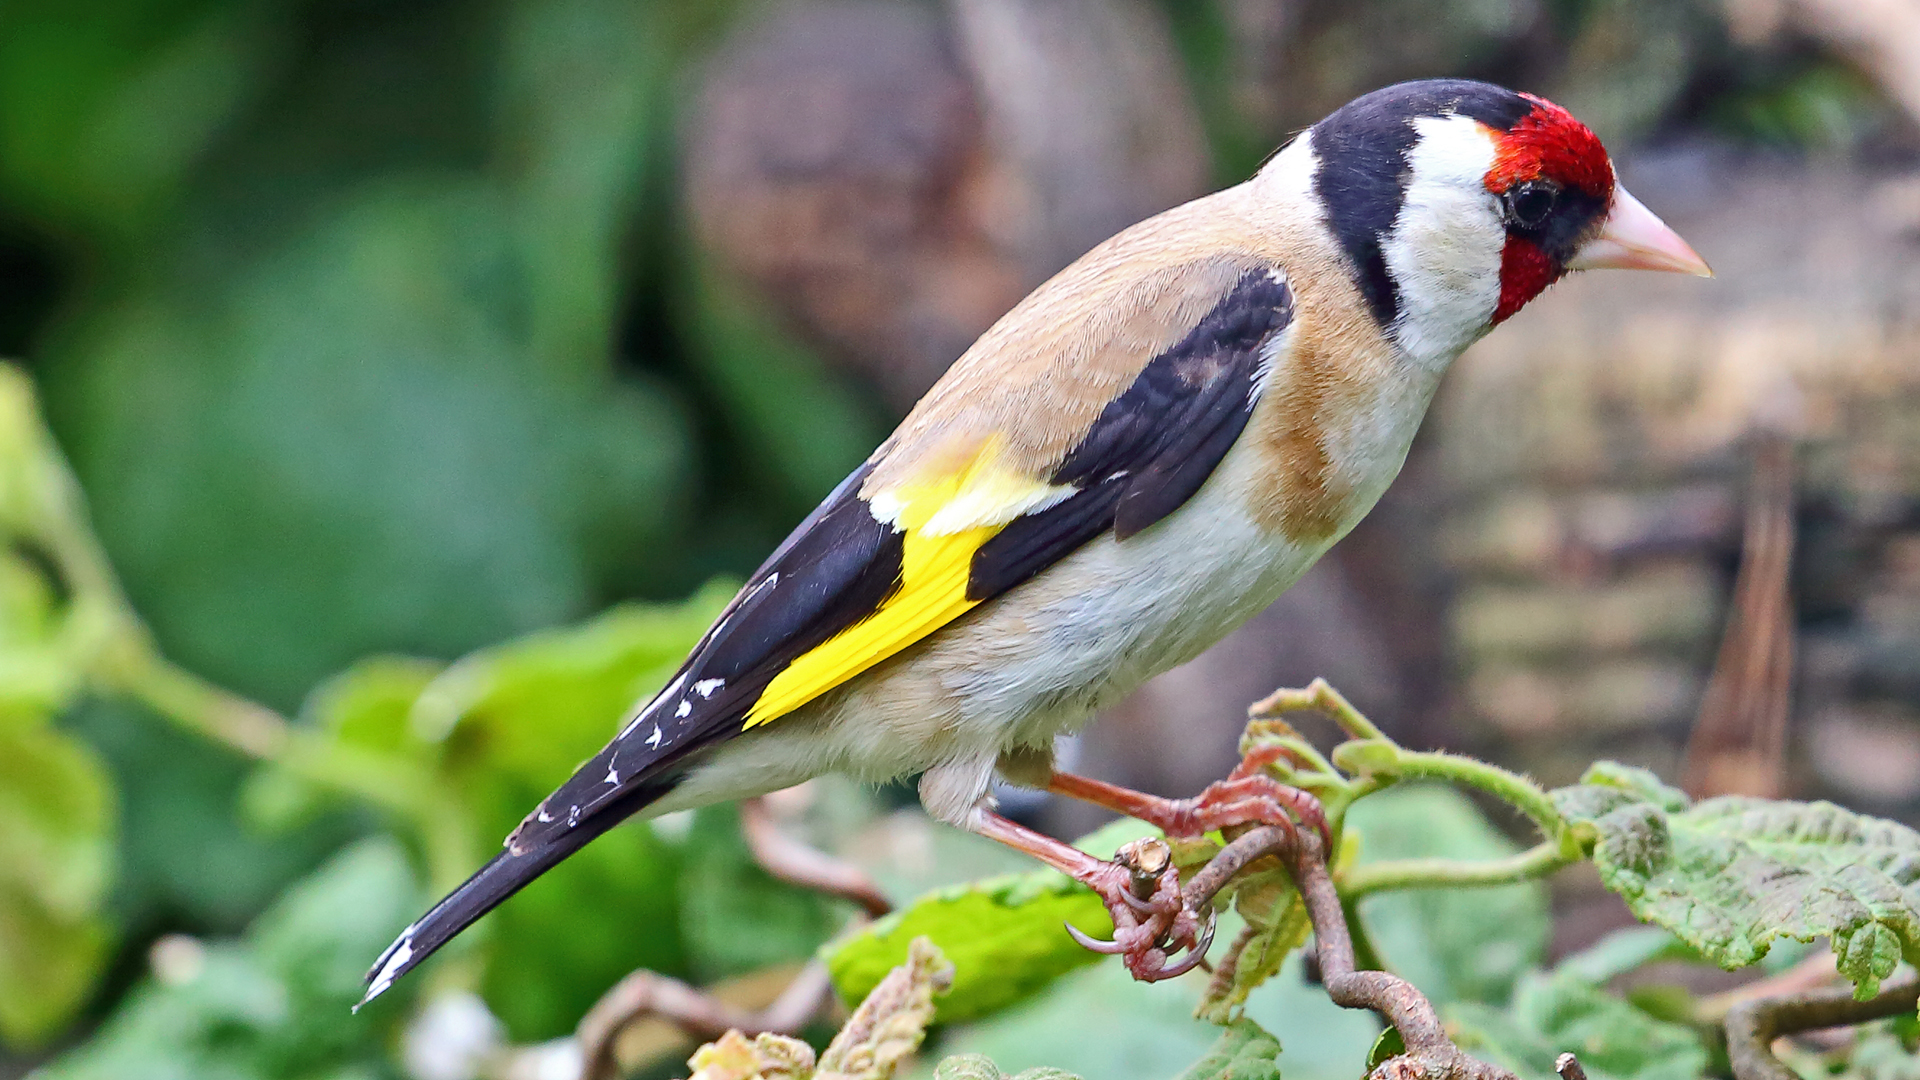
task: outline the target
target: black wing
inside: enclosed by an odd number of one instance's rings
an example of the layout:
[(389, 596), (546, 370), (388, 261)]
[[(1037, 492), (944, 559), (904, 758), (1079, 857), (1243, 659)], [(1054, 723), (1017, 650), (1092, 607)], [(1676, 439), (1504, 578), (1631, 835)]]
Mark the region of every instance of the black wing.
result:
[(1018, 518), (985, 543), (973, 559), (968, 594), (984, 600), (1016, 586), (1110, 527), (1122, 541), (1167, 516), (1197, 492), (1244, 428), (1257, 398), (1273, 341), (1292, 319), (1292, 296), (1279, 273), (1257, 268), (1243, 275), (1226, 297), (1180, 342), (1152, 360), (1122, 395), (1112, 402), (1051, 478), (1054, 483), (1077, 487), (1079, 492), (1045, 510)]

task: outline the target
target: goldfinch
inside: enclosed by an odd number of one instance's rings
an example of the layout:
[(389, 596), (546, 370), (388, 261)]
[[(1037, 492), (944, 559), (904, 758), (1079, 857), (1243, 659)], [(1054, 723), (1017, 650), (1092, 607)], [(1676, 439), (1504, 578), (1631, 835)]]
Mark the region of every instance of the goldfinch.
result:
[(1100, 891), (1116, 919), (1115, 943), (1139, 978), (1164, 977), (1197, 961), (1207, 933), (1173, 888), (1133, 886), (1130, 873), (995, 815), (987, 792), (995, 775), (1093, 800), (1186, 834), (1246, 820), (1314, 820), (1312, 801), (1259, 775), (1236, 775), (1197, 800), (1169, 803), (1052, 771), (1052, 742), (1153, 676), (1193, 658), (1274, 599), (1366, 514), (1398, 471), (1442, 375), (1460, 352), (1569, 271), (1612, 266), (1711, 275), (1702, 258), (1620, 185), (1602, 142), (1565, 110), (1541, 98), (1470, 80), (1427, 80), (1391, 86), (1348, 103), (1286, 145), (1250, 180), (1145, 220), (1100, 244), (1024, 299), (969, 348), (886, 441), (780, 544), (725, 610), (662, 691), (637, 705), (611, 742), (533, 810), (489, 863), (399, 936), (369, 972), (369, 1000), (515, 891), (620, 821), (771, 792), (833, 770), (872, 782), (919, 774), (922, 804), (933, 817), (1025, 849)]

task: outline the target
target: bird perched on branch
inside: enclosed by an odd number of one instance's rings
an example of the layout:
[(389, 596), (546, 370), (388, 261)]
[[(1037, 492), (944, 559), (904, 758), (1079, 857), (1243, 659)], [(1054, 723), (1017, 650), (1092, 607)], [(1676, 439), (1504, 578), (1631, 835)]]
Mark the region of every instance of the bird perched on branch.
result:
[(528, 815), (493, 859), (400, 936), (369, 972), (369, 1000), (516, 890), (622, 820), (770, 792), (834, 770), (873, 782), (917, 774), (929, 814), (1027, 851), (1099, 891), (1115, 918), (1115, 942), (1138, 978), (1164, 978), (1198, 961), (1211, 925), (1185, 907), (1171, 869), (1138, 895), (1132, 873), (995, 815), (988, 793), (994, 775), (1094, 801), (1184, 835), (1251, 821), (1318, 822), (1313, 800), (1260, 774), (1235, 775), (1192, 800), (1166, 801), (1052, 770), (1052, 741), (1156, 674), (1193, 658), (1280, 594), (1369, 510), (1399, 470), (1440, 378), (1458, 354), (1569, 271), (1616, 266), (1709, 275), (1701, 257), (1617, 183), (1608, 153), (1588, 128), (1549, 101), (1475, 81), (1435, 80), (1399, 84), (1356, 99), (1293, 140), (1247, 182), (1157, 215), (1103, 242), (1023, 300), (970, 347), (886, 441), (767, 558), (661, 692), (636, 706), (612, 741)]

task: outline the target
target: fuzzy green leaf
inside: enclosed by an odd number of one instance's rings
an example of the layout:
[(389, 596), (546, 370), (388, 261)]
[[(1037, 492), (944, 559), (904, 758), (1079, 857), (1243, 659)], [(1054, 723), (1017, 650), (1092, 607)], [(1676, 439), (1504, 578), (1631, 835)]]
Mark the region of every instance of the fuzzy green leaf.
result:
[(1529, 975), (1522, 979), (1510, 1007), (1504, 1010), (1473, 1003), (1458, 1003), (1445, 1012), (1461, 1049), (1513, 1070), (1523, 1080), (1555, 1080), (1554, 1059), (1572, 1050), (1593, 1080), (1697, 1080), (1707, 1065), (1707, 1052), (1698, 1035), (1689, 1028), (1656, 1020), (1569, 972)]
[(1208, 1053), (1181, 1074), (1176, 1080), (1280, 1080), (1281, 1073), (1277, 1059), (1281, 1051), (1280, 1041), (1250, 1020), (1240, 1019), (1226, 1030)]
[(1920, 957), (1920, 833), (1900, 824), (1861, 815), (1834, 805), (1723, 797), (1688, 806), (1683, 796), (1641, 772), (1617, 766), (1595, 766), (1580, 785), (1554, 792), (1555, 802), (1578, 830), (1591, 830), (1594, 861), (1606, 886), (1625, 898), (1637, 917), (1665, 928), (1713, 962), (1731, 970), (1759, 961), (1779, 937), (1802, 941), (1830, 936), (1839, 967), (1863, 999), (1873, 995), (1903, 957)]
[(1604, 985), (1612, 979), (1650, 963), (1667, 960), (1699, 961), (1699, 954), (1666, 930), (1655, 927), (1632, 927), (1610, 933), (1588, 948), (1565, 958), (1557, 966), (1557, 970), (1577, 977), (1595, 986)]
[(0, 839), (0, 1044), (34, 1048), (58, 1033), (86, 1001), (108, 958), (109, 934), (103, 912), (113, 859), (113, 796), (106, 771), (86, 745), (42, 721), (34, 724), (17, 717), (0, 724)]
[(993, 1013), (1029, 995), (1062, 974), (1100, 959), (1100, 955), (1080, 947), (1062, 928), (1065, 921), (1096, 937), (1111, 934), (1111, 921), (1097, 895), (1051, 869), (999, 877), (933, 892), (856, 934), (827, 945), (821, 951), (842, 1001), (860, 1001), (892, 968), (905, 961), (909, 942), (923, 935), (937, 944), (954, 964), (954, 985), (939, 1007), (942, 1022), (954, 1022)]
[(1406, 1053), (1404, 1038), (1396, 1028), (1388, 1026), (1381, 1030), (1369, 1052), (1366, 1062), (1366, 1072), (1370, 1075), (1380, 1065), (1389, 1059)]
[[(941, 1000), (940, 1021), (956, 1022), (992, 1013), (1020, 1001), (1063, 974), (1097, 961), (1101, 955), (1082, 948), (1064, 931), (1063, 922), (1101, 938), (1112, 933), (1112, 924), (1102, 901), (1090, 890), (1052, 869), (1039, 869), (931, 891), (888, 917), (822, 947), (818, 955), (827, 963), (836, 990), (845, 1002), (859, 1001), (893, 968), (907, 959), (909, 942), (923, 934), (942, 949), (955, 968), (953, 987)], [(1139, 822), (1122, 818), (1078, 840), (1076, 846), (1105, 859), (1122, 844), (1155, 831)]]

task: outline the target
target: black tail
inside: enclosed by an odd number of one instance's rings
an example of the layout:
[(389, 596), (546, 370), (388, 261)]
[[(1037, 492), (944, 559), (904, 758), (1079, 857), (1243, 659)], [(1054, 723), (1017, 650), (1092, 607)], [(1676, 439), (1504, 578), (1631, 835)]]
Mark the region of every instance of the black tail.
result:
[(374, 999), (437, 950), (520, 889), (599, 836), (671, 790), (672, 782), (642, 785), (541, 846), (517, 855), (505, 849), (409, 927), (380, 955), (366, 975), (367, 990), (355, 1010)]

